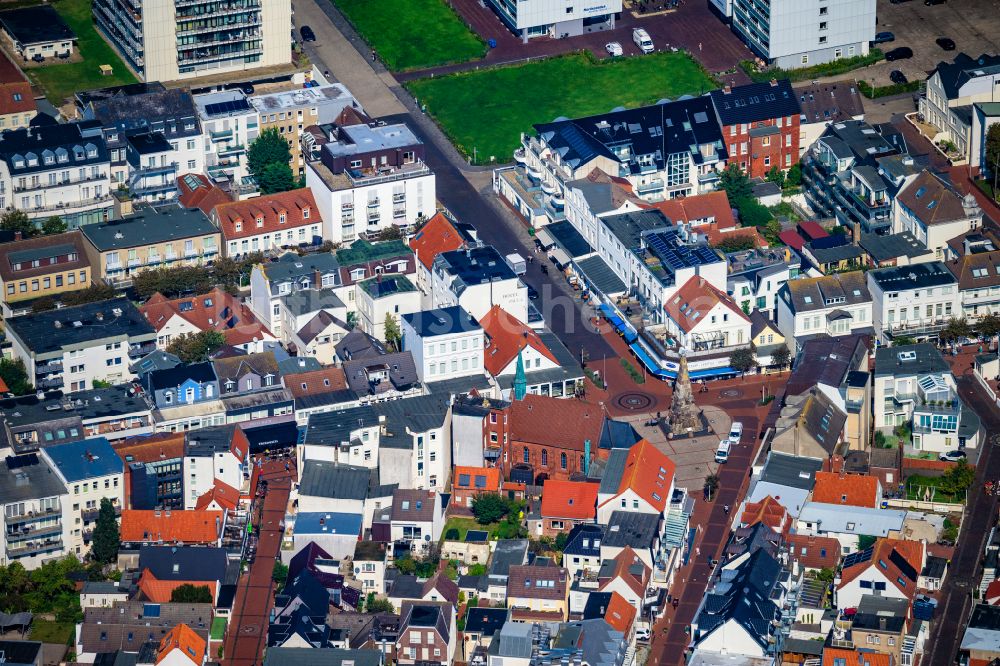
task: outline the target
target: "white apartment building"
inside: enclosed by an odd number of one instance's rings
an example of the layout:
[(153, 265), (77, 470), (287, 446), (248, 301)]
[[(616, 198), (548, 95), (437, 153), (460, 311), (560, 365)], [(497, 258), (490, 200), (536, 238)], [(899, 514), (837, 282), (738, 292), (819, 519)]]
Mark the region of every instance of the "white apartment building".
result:
[(282, 307), (281, 300), (288, 295), (302, 291), (332, 289), (340, 286), (341, 282), (338, 262), (332, 253), (317, 253), (301, 257), (296, 253), (290, 252), (283, 255), (276, 260), (258, 265), (252, 269), (250, 283), (251, 293), (249, 302), (255, 315), (275, 336), (284, 339)]
[(436, 381), (483, 374), (484, 332), (480, 324), (459, 305), (446, 308), (420, 311), (402, 316), (401, 328), (403, 336), (403, 351), (411, 351), (420, 379), (424, 381)]
[(385, 274), (355, 283), (356, 295), (354, 302), (358, 318), (358, 325), (362, 331), (383, 342), (389, 342), (386, 338), (386, 317), (390, 315), (399, 327), (402, 316), (420, 312), (421, 308), (421, 295), (415, 286), (404, 274)]
[(303, 149), (307, 151), (305, 174), (307, 186), (314, 192), (324, 223), (324, 238), (339, 243), (351, 243), (362, 233), (375, 234), (392, 226), (410, 229), (436, 212), (435, 176), (424, 162), (424, 146), (405, 124), (365, 123), (352, 120), (353, 124), (314, 126), (303, 138)]
[(155, 350), (156, 331), (126, 297), (110, 300), (26, 315), (9, 319), (6, 323), (7, 338), (11, 341), (13, 356), (23, 362), (30, 381), (39, 389), (60, 389), (67, 392), (91, 389), (96, 379), (118, 385), (136, 377), (129, 366), (133, 360)]
[(238, 490), (243, 490), (246, 483), (245, 474), (249, 472), (249, 441), (239, 427), (223, 426), (221, 427), (202, 428), (190, 433), (186, 436), (183, 462), (184, 478), (184, 508), (190, 510), (194, 509), (198, 498), (214, 488), (216, 480)]
[(53, 215), (59, 215), (70, 228), (111, 219), (113, 215), (109, 153), (99, 125), (90, 121), (42, 126), (0, 132), (0, 208), (17, 208), (39, 223)]
[(428, 490), (442, 492), (448, 487), (452, 466), (451, 412), (448, 395), (433, 395), (428, 395), (377, 403), (373, 405), (381, 426), (379, 442), (379, 480), (382, 485), (398, 484), (400, 488)]
[(527, 43), (529, 39), (537, 37), (558, 38), (578, 36), (590, 33), (615, 29), (615, 16), (622, 11), (622, 0), (611, 0), (602, 4), (582, 3), (567, 4), (562, 0), (522, 0), (518, 2), (511, 2), (507, 0), (488, 0), (487, 5), (494, 10), (504, 25)]
[(946, 326), (949, 319), (961, 313), (961, 295), (956, 278), (942, 261), (871, 270), (867, 274), (867, 284), (872, 299), (873, 325), (880, 342), (888, 344), (895, 337), (903, 336), (919, 340), (936, 338), (938, 333)]
[(176, 5), (144, 0), (122, 3), (111, 0), (99, 0), (93, 4), (94, 19), (98, 29), (140, 79), (146, 81), (170, 81), (213, 75), (251, 71), (260, 68), (288, 65), (291, 60), (289, 39), (292, 29), (290, 0), (184, 0)]
[(789, 281), (778, 290), (776, 324), (793, 354), (804, 337), (820, 334), (827, 334), (835, 337), (860, 332), (870, 331), (873, 324), (873, 308), (872, 297), (862, 271), (809, 278), (802, 278)]
[(984, 54), (976, 59), (960, 52), (951, 63), (941, 63), (927, 79), (925, 93), (919, 98), (918, 109), (925, 121), (936, 128), (939, 133), (934, 140), (951, 140), (967, 159), (973, 150), (970, 139), (973, 120), (973, 104), (996, 102), (995, 88), (1000, 82), (1000, 56)]
[(666, 331), (684, 349), (693, 350), (737, 347), (751, 343), (751, 320), (729, 295), (716, 288), (700, 277), (692, 277), (677, 290), (669, 301), (663, 305), (666, 315)]
[(72, 521), (64, 517), (69, 497), (66, 487), (47, 461), (34, 455), (8, 457), (0, 465), (0, 497), (6, 529), (0, 532), (0, 564), (7, 565), (17, 562), (29, 570), (36, 568), (46, 561), (64, 556), (69, 553), (68, 545), (71, 541)]
[(89, 552), (102, 498), (108, 498), (114, 505), (118, 514), (124, 506), (124, 464), (105, 437), (89, 439), (42, 448), (39, 453), (65, 486), (69, 496), (62, 506), (66, 551), (81, 557)]
[(209, 176), (214, 178), (225, 177), (235, 186), (236, 191), (256, 189), (245, 182), (249, 174), (246, 161), (246, 151), (259, 134), (259, 123), (257, 110), (251, 105), (243, 91), (235, 89), (194, 95), (193, 100), (202, 126), (205, 167)]
[(494, 305), (498, 305), (521, 322), (528, 322), (528, 306), (527, 287), (514, 273), (498, 250), (490, 245), (438, 254), (433, 264), (430, 307), (440, 309), (459, 305), (475, 319), (480, 320)]
[(950, 240), (982, 226), (983, 212), (972, 193), (963, 196), (931, 172), (924, 170), (912, 179), (899, 191), (892, 204), (892, 233), (908, 231), (930, 251), (934, 252), (934, 258), (938, 260), (948, 260), (956, 257), (947, 245)]

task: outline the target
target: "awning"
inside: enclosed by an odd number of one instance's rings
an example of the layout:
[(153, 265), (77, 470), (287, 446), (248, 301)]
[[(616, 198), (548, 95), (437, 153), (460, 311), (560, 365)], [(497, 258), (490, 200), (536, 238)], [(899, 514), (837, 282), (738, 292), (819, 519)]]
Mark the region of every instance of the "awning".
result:
[(667, 371), (659, 366), (639, 343), (632, 343), (629, 347), (650, 373), (660, 378), (676, 378), (676, 373)]
[(599, 255), (592, 255), (585, 258), (575, 260), (576, 270), (591, 288), (609, 297), (626, 292), (627, 288), (625, 284), (621, 279), (607, 264)]
[(555, 244), (555, 239), (544, 225), (535, 231), (535, 238), (539, 241), (543, 248), (547, 249), (551, 246)]
[(740, 374), (740, 372), (730, 367), (724, 367), (720, 368), (715, 368), (688, 372), (691, 379), (703, 379), (719, 377), (719, 376), (734, 375)]
[(620, 317), (610, 305), (602, 303), (599, 308), (602, 313), (615, 328), (624, 338), (629, 343), (635, 341), (638, 337), (636, 332), (631, 325)]
[(564, 249), (558, 245), (553, 245), (548, 251), (549, 255), (555, 260), (560, 267), (568, 266), (571, 263), (572, 259)]

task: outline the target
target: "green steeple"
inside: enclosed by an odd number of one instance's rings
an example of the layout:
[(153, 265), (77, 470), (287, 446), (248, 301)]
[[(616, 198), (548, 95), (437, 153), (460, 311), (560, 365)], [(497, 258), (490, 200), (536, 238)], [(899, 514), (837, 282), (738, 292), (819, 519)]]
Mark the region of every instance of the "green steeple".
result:
[(525, 397), (527, 387), (526, 378), (521, 350), (518, 353), (516, 371), (513, 386), (513, 396), (515, 400), (521, 400)]

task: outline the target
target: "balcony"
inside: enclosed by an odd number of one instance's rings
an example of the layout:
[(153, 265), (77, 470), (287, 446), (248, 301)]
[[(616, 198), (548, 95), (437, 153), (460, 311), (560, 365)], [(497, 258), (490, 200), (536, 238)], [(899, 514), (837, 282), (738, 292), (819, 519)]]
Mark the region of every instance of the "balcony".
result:
[(19, 526), (9, 527), (6, 533), (6, 541), (10, 544), (28, 539), (50, 536), (57, 536), (62, 534), (63, 527), (60, 522), (56, 524), (44, 525), (23, 524)]
[[(18, 193), (39, 190), (44, 190), (61, 186), (70, 186), (76, 184), (98, 181), (108, 179), (108, 173), (97, 173), (97, 174), (86, 176), (82, 178), (70, 178), (43, 181), (40, 179), (38, 183), (26, 183), (23, 185), (14, 185), (13, 192)], [(53, 170), (61, 168), (59, 164), (51, 164)]]
[(228, 146), (217, 151), (219, 156), (237, 156), (241, 155), (245, 153), (246, 147), (237, 143), (236, 145)]
[(54, 360), (41, 364), (37, 364), (35, 369), (36, 375), (41, 375), (51, 373), (61, 372), (63, 369), (63, 362), (58, 360)]
[(129, 358), (133, 359), (140, 358), (156, 350), (156, 346), (155, 343), (146, 343), (146, 344), (130, 346), (128, 353)]
[(14, 525), (49, 519), (53, 517), (61, 514), (61, 504), (57, 503), (55, 507), (49, 508), (43, 511), (30, 511), (25, 514), (16, 516), (5, 516), (4, 521), (9, 525)]
[(61, 539), (48, 539), (40, 541), (30, 542), (22, 546), (16, 547), (7, 546), (7, 557), (11, 558), (27, 556), (55, 551), (63, 548), (62, 540)]
[(393, 204), (397, 204), (405, 202), (406, 197), (405, 193), (394, 193), (392, 197)]
[(354, 203), (343, 203), (341, 206), (342, 215), (346, 214), (354, 210)]
[[(233, 138), (234, 134), (232, 129), (216, 131), (210, 132), (210, 138), (212, 142), (220, 142), (229, 140)], [(177, 34), (183, 34), (182, 32)]]
[(377, 210), (369, 210), (367, 214), (367, 219), (369, 223), (377, 222), (380, 218), (380, 212)]
[[(91, 509), (85, 509), (81, 511), (81, 517), (86, 522), (90, 522), (96, 520), (100, 511), (99, 506)], [(117, 517), (121, 517), (121, 507), (116, 505), (114, 506), (115, 516)]]
[(373, 209), (377, 209), (380, 205), (380, 201), (377, 197), (376, 199), (368, 200), (367, 207), (369, 210)]
[(61, 388), (64, 386), (64, 381), (62, 377), (58, 377), (54, 378), (48, 378), (36, 381), (36, 385), (37, 389), (50, 390)]
[(394, 208), (393, 213), (393, 219), (401, 219), (406, 217), (406, 208)]
[(655, 179), (648, 183), (638, 185), (636, 188), (637, 193), (641, 196), (658, 193), (662, 193), (665, 185), (663, 180)]
[(355, 186), (370, 185), (401, 180), (426, 175), (432, 175), (430, 169), (425, 166), (423, 162), (419, 161), (397, 167), (388, 167), (377, 170), (364, 170), (350, 169), (345, 172)]
[(900, 336), (908, 337), (918, 335), (935, 335), (945, 328), (948, 323), (948, 318), (937, 318), (928, 320), (920, 320), (912, 322), (907, 322), (891, 323), (885, 328), (885, 332), (889, 338)]
[(91, 209), (99, 206), (105, 203), (110, 204), (114, 198), (111, 194), (107, 194), (74, 202), (61, 202), (56, 204), (52, 204), (39, 206), (33, 206), (27, 211), (30, 217), (38, 217), (40, 213), (52, 212), (65, 213), (72, 213)]

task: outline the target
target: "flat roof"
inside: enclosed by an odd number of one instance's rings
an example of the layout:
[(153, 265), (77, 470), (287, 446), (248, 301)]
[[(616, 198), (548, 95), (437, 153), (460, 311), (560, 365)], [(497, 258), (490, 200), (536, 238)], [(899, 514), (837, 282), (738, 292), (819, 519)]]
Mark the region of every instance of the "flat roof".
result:
[[(140, 247), (199, 236), (219, 234), (219, 231), (199, 209), (185, 209), (175, 206), (159, 208), (149, 207), (139, 209), (135, 215), (119, 220), (102, 223), (82, 225), (81, 230), (98, 251), (102, 252), (117, 249)], [(178, 257), (182, 257), (182, 249), (178, 248)]]
[(155, 329), (126, 297), (9, 318), (6, 323), (9, 333), (13, 333), (29, 351), (39, 355), (57, 352), (69, 347), (81, 345), (94, 341), (125, 336), (129, 338), (146, 337), (150, 340), (155, 339)]
[(51, 497), (69, 493), (66, 488), (48, 464), (40, 459), (37, 454), (28, 454), (20, 456), (7, 456), (0, 468), (0, 495), (5, 503)]
[(44, 455), (48, 457), (63, 476), (68, 484), (88, 479), (94, 479), (123, 472), (124, 464), (105, 436), (90, 439), (51, 446), (44, 449)]
[(0, 12), (0, 24), (6, 32), (22, 45), (45, 44), (53, 42), (74, 41), (78, 38), (54, 8), (49, 5), (37, 5)]
[(404, 314), (402, 318), (422, 339), (441, 335), (448, 335), (482, 330), (478, 322), (459, 305), (420, 311), (415, 313)]

